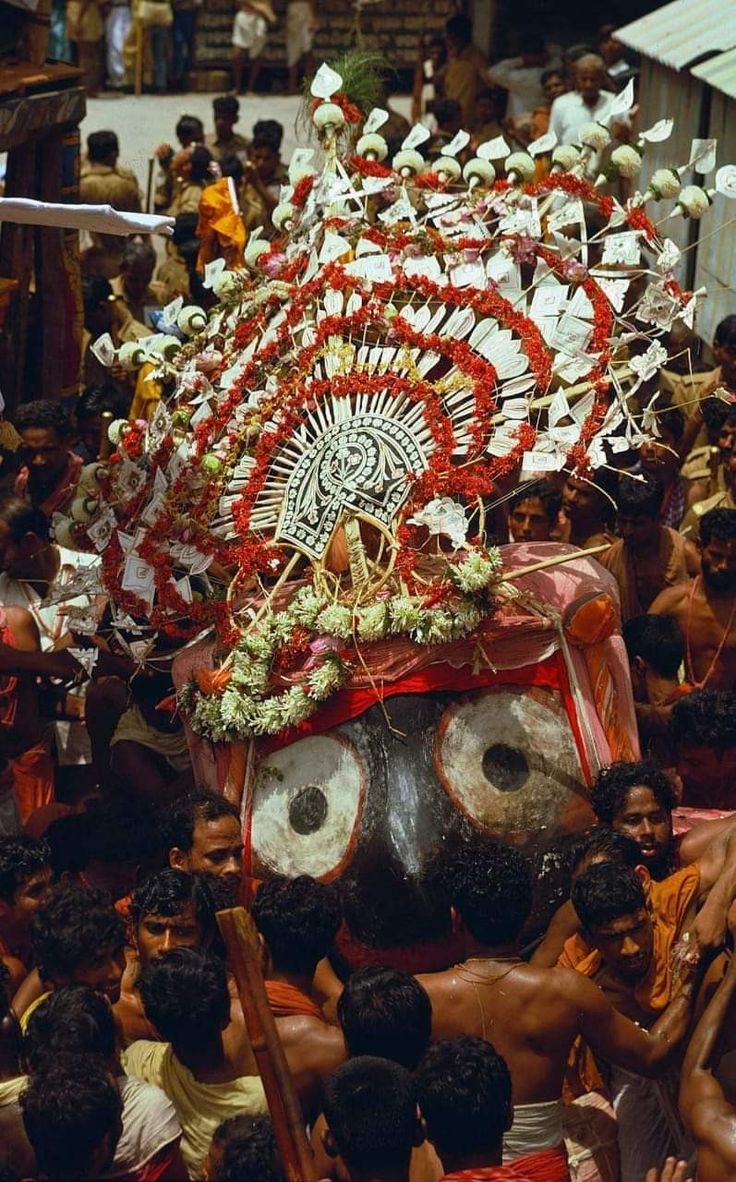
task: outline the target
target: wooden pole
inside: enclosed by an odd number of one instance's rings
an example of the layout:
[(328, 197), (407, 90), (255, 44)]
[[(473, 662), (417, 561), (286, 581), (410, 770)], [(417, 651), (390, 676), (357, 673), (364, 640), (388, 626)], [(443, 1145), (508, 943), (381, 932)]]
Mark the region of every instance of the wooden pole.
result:
[(555, 555), (523, 567), (505, 571), (494, 580), (495, 583), (506, 583), (530, 574), (576, 560), (582, 557), (590, 557), (602, 553), (610, 548), (611, 543), (605, 543), (583, 550), (577, 549), (572, 552)]
[(136, 17), (134, 23), (135, 68), (134, 73), (134, 92), (136, 96), (140, 96), (143, 90), (144, 48), (144, 38), (143, 23)]
[(268, 1001), (260, 966), (258, 936), (251, 916), (244, 908), (238, 907), (217, 912), (217, 921), (226, 947), (228, 962), (235, 979), (248, 1033), (268, 1103), (281, 1162), (287, 1182), (318, 1182), (311, 1150), (306, 1139), (303, 1116)]

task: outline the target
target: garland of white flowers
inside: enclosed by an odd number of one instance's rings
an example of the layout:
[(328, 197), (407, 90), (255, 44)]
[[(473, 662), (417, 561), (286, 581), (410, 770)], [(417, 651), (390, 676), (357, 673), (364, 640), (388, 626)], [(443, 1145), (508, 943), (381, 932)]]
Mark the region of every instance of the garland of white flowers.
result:
[(323, 702), (339, 690), (350, 677), (350, 664), (334, 649), (322, 653), (313, 667), (304, 672), (304, 681), (272, 695), (269, 691), (274, 654), (299, 629), (316, 638), (357, 645), (403, 635), (420, 645), (436, 645), (465, 637), (493, 610), (493, 599), (487, 595), (490, 584), (499, 581), (502, 567), (499, 551), (495, 547), (486, 551), (473, 551), (460, 563), (448, 563), (447, 574), (459, 594), (447, 608), (424, 607), (421, 601), (407, 594), (397, 594), (371, 604), (354, 608), (330, 601), (310, 587), (297, 589), (287, 609), (272, 612), (245, 632), (227, 659), (231, 677), (222, 693), (204, 694), (193, 679), (179, 693), (179, 703), (194, 731), (214, 742), (228, 742), (274, 734), (307, 720)]

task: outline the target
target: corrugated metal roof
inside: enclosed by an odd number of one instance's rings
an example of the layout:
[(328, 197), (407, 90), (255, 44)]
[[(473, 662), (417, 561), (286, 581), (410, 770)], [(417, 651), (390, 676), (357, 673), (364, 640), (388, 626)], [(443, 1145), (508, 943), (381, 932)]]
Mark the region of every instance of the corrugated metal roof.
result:
[(692, 68), (691, 73), (698, 78), (732, 98), (736, 98), (736, 47)]
[(657, 61), (678, 70), (707, 53), (722, 53), (736, 47), (736, 3), (732, 0), (674, 0), (655, 11), (617, 30), (616, 35), (624, 44)]

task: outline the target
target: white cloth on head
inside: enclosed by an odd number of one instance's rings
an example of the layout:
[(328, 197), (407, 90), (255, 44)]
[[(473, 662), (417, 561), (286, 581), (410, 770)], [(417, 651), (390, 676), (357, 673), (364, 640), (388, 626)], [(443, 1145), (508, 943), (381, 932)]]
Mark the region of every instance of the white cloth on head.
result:
[(181, 1128), (173, 1103), (160, 1087), (131, 1076), (124, 1075), (119, 1078), (118, 1083), (123, 1104), (122, 1119), (122, 1132), (116, 1148), (113, 1165), (108, 1176), (115, 1177), (135, 1175), (155, 1156), (167, 1147), (178, 1141), (181, 1135)]
[(511, 1129), (504, 1134), (503, 1145), (503, 1161), (509, 1161), (547, 1149), (559, 1147), (563, 1142), (562, 1121), (562, 1099), (547, 1102), (514, 1106), (514, 1119)]
[(111, 7), (105, 21), (107, 79), (109, 85), (115, 88), (121, 88), (125, 82), (125, 69), (123, 57), (124, 44), (131, 25), (131, 11), (129, 5), (119, 3)]

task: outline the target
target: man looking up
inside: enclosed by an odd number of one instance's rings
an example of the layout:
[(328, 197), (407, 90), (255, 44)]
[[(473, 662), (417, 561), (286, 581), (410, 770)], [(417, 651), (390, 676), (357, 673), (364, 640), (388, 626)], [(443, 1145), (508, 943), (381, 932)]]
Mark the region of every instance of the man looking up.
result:
[(69, 449), (71, 430), (68, 417), (60, 404), (50, 400), (37, 400), (20, 405), (15, 416), (15, 424), (22, 441), (18, 456), (23, 464), (16, 478), (14, 489), (16, 496), (25, 497), (49, 519), (71, 499), (82, 467), (82, 460)]
[(687, 581), (662, 591), (650, 606), (650, 613), (656, 615), (668, 614), (676, 618), (685, 648), (687, 681), (696, 688), (732, 691), (736, 682), (736, 509), (713, 509), (701, 519), (699, 546), (702, 573)]
[(219, 794), (196, 790), (172, 804), (164, 817), (163, 833), (170, 866), (192, 872), (197, 871), (221, 877), (230, 888), (233, 901), (239, 897), (242, 875), (243, 843), (239, 812), (236, 806)]
[(409, 1182), (409, 1171), (412, 1149), (424, 1142), (424, 1134), (420, 1124), (412, 1078), (409, 1072), (398, 1064), (381, 1058), (366, 1056), (351, 1060), (336, 1069), (325, 1082), (323, 1107), (327, 1125), (323, 1135), (324, 1148), (331, 1158), (340, 1157), (349, 1171), (352, 1182)]
[(0, 958), (8, 965), (15, 986), (30, 968), (30, 931), (32, 918), (47, 896), (51, 881), (48, 848), (43, 843), (24, 836), (0, 838)]
[[(684, 877), (667, 915), (661, 908), (653, 911), (637, 873), (625, 867), (609, 863), (592, 867), (574, 882), (570, 898), (580, 919), (584, 935), (593, 951), (573, 966), (595, 983), (614, 1007), (646, 1030), (655, 1020), (672, 995), (674, 976), (672, 949), (676, 938), (680, 935), (693, 897), (692, 884)], [(669, 1155), (686, 1156), (687, 1150), (672, 1094), (674, 1076), (653, 1080), (642, 1076), (628, 1065), (617, 1064), (586, 1038), (594, 1054), (606, 1063), (609, 1087), (618, 1121), (618, 1139), (623, 1179), (642, 1177), (652, 1162), (660, 1161)], [(560, 964), (571, 964), (571, 959), (563, 953)], [(681, 875), (693, 874), (692, 868)]]
[(235, 1062), (223, 1043), (223, 1033), (230, 1020), (230, 1000), (224, 964), (216, 958), (190, 948), (175, 948), (154, 959), (141, 974), (139, 985), (146, 1015), (165, 1042), (140, 1040), (131, 1044), (123, 1054), (125, 1071), (162, 1088), (173, 1102), (182, 1130), (181, 1152), (190, 1177), (199, 1177), (216, 1127), (227, 1117), (239, 1113), (255, 1115), (267, 1112), (265, 1096), (249, 1045)]
[(625, 1063), (629, 1068), (656, 1074), (673, 1047), (685, 1034), (695, 984), (692, 977), (683, 980), (681, 991), (652, 1031), (642, 1031), (620, 1014), (593, 984), (567, 968), (537, 968), (519, 958), (517, 941), (530, 913), (532, 894), (529, 862), (519, 850), (477, 837), (459, 849), (440, 869), (450, 901), (465, 932), (467, 955), (465, 962), (445, 971), (420, 977), (433, 1005), (433, 1039), (453, 1038), (465, 1034), (492, 1039), (511, 1071), (516, 1103), (514, 1124), (506, 1139), (505, 1155), (508, 1160), (560, 1146), (562, 1141), (560, 1096), (569, 1052), (579, 1034), (604, 1059)]
[(261, 884), (251, 908), (254, 921), (265, 943), (268, 959), (265, 985), (278, 1033), (300, 1096), (308, 1111), (315, 1108), (322, 1079), (345, 1059), (345, 1047), (339, 1031), (326, 1023), (315, 994), (314, 977), (317, 966), (330, 952), (341, 921), (339, 900), (335, 886), (320, 883), (306, 875), (292, 880), (280, 877), (270, 879)]
[(445, 1169), (442, 1182), (481, 1182), (485, 1179), (525, 1179), (531, 1182), (536, 1178), (548, 1182), (568, 1182), (569, 1176), (566, 1155), (562, 1149), (550, 1149), (518, 1159), (509, 1167), (502, 1167), (503, 1137), (513, 1124), (513, 1112), (511, 1079), (506, 1063), (486, 1039), (467, 1036), (439, 1042), (428, 1049), (415, 1074), (417, 1100), (426, 1125), (428, 1141), (432, 1142)]
[(619, 590), (622, 620), (626, 621), (647, 611), (658, 595), (667, 588), (687, 581), (689, 575), (699, 574), (700, 563), (696, 548), (676, 531), (659, 523), (664, 494), (663, 485), (651, 479), (636, 480), (630, 477), (621, 477), (617, 496), (617, 527), (621, 538), (597, 559), (615, 577)]

